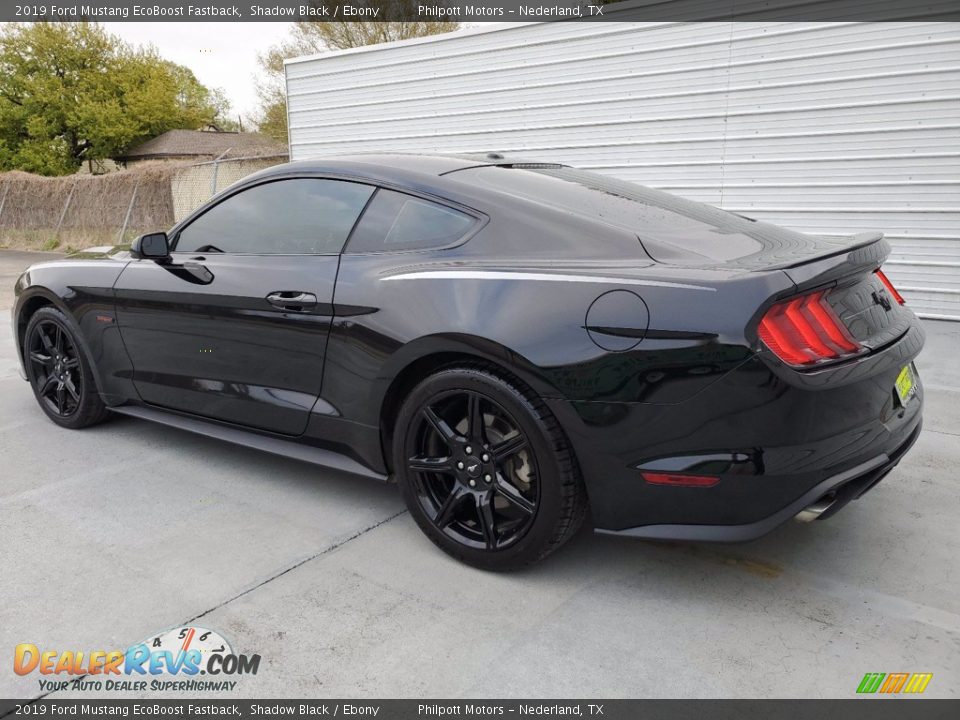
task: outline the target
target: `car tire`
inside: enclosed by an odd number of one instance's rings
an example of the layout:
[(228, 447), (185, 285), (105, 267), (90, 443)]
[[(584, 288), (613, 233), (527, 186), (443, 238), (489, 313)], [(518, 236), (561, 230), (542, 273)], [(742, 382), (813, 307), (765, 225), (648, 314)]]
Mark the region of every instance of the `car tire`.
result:
[(23, 357), (27, 376), (39, 405), (46, 415), (59, 426), (71, 429), (84, 428), (101, 422), (110, 414), (98, 393), (93, 369), (79, 340), (79, 331), (71, 320), (59, 310), (51, 307), (43, 307), (33, 314), (28, 322), (23, 341)]
[(560, 547), (576, 533), (586, 515), (587, 497), (576, 460), (564, 433), (543, 401), (516, 379), (486, 364), (445, 367), (420, 382), (406, 397), (399, 410), (393, 437), (393, 466), (406, 506), (421, 529), (439, 548), (459, 560), (482, 569), (501, 571), (516, 569), (539, 561)]

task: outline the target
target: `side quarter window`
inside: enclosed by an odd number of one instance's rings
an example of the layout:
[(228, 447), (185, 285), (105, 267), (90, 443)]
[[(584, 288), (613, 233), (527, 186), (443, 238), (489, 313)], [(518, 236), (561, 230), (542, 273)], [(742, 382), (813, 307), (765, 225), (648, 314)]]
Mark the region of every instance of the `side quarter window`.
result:
[(180, 231), (174, 249), (180, 252), (215, 252), (253, 254), (335, 254), (340, 252), (350, 232), (374, 190), (372, 186), (351, 182), (314, 178), (299, 178), (269, 182), (249, 188), (229, 197), (203, 213)]
[(434, 248), (449, 245), (461, 238), (478, 222), (473, 216), (431, 201), (391, 190), (379, 189), (367, 207), (351, 238), (347, 251), (353, 253), (398, 251)]

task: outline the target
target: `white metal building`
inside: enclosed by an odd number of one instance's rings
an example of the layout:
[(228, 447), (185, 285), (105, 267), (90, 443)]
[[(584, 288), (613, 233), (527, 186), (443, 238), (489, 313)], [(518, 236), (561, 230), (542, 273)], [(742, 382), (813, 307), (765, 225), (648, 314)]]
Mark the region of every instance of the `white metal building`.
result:
[(632, 180), (800, 230), (831, 236), (883, 229), (895, 249), (886, 269), (916, 312), (925, 316), (960, 320), (960, 23), (597, 23), (555, 22), (484, 26), (437, 37), (367, 47), (290, 60), (286, 66), (291, 160), (355, 151), (495, 151), (566, 163)]

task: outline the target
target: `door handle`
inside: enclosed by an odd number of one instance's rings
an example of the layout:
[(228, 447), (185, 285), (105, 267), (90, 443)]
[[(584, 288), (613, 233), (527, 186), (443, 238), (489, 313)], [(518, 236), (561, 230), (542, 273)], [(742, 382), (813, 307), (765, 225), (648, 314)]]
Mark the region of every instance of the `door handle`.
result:
[(270, 293), (266, 297), (267, 301), (273, 306), (284, 309), (297, 310), (315, 306), (318, 300), (314, 294), (300, 291), (278, 291)]

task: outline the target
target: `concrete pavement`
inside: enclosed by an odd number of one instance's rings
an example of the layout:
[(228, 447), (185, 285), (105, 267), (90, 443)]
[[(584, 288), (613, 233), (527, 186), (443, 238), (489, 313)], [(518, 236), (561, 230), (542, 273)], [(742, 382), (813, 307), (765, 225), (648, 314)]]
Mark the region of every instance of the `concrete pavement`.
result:
[[(925, 696), (956, 697), (960, 668), (960, 578), (957, 573), (960, 440), (960, 324), (927, 321), (928, 345), (917, 364), (927, 387), (926, 425), (917, 445), (890, 477), (830, 520), (806, 525), (791, 523), (760, 541), (736, 546), (653, 543), (583, 533), (555, 557), (525, 572), (501, 576), (473, 570), (444, 556), (417, 530), (394, 489), (126, 417), (81, 432), (58, 429), (37, 408), (28, 385), (17, 377), (8, 316), (0, 313), (0, 644), (0, 697), (38, 696), (37, 674), (21, 678), (12, 672), (13, 647), (25, 641), (60, 650), (123, 649), (166, 628), (189, 624), (218, 630), (242, 653), (262, 655), (259, 673), (239, 679), (236, 695), (250, 697), (852, 697), (864, 672), (934, 672)], [(31, 257), (0, 252), (0, 277), (12, 278)]]

